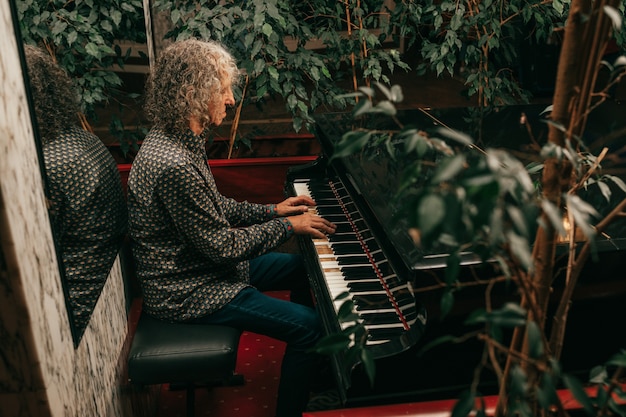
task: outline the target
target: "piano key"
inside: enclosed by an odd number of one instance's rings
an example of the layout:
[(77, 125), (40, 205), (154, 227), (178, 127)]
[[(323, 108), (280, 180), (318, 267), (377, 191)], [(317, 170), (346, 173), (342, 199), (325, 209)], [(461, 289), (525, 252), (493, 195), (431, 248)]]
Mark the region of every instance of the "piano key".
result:
[[(311, 211), (337, 224), (336, 233), (324, 239), (312, 239), (328, 292), (332, 299), (332, 305), (336, 314), (345, 300), (335, 300), (340, 294), (348, 292), (356, 312), (368, 332), (368, 344), (385, 343), (385, 338), (398, 337), (398, 334), (406, 330), (406, 319), (403, 315), (414, 321), (417, 316), (414, 299), (408, 286), (402, 283), (391, 267), (346, 189), (341, 183), (316, 180), (305, 180), (301, 182), (294, 182), (295, 195), (307, 195), (315, 201), (316, 205)], [(344, 329), (350, 326), (350, 323), (340, 323), (340, 327)]]

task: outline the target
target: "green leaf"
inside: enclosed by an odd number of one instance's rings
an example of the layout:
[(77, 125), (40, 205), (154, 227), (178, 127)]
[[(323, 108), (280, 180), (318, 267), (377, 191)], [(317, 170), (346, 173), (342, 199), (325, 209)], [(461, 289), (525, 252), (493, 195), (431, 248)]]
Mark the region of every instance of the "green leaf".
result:
[(607, 178), (609, 179), (619, 187), (622, 191), (626, 193), (626, 185), (622, 179), (618, 177), (610, 175), (608, 175)]
[(71, 30), (68, 34), (66, 40), (68, 44), (68, 46), (72, 47), (72, 46), (76, 41), (78, 38), (78, 34), (75, 30)]
[(262, 32), (268, 37), (270, 37), (271, 36), (273, 32), (273, 28), (272, 27), (269, 23), (265, 23), (264, 25), (263, 23)]
[(437, 128), (437, 133), (443, 136), (453, 140), (463, 145), (469, 146), (473, 144), (473, 139), (468, 135), (462, 132), (455, 130), (447, 128)]
[(277, 69), (273, 66), (268, 66), (267, 69), (269, 74), (272, 79), (277, 80), (279, 79), (279, 73)]
[(374, 111), (384, 114), (388, 116), (395, 116), (397, 112), (395, 106), (389, 101), (385, 100), (378, 103), (371, 109)]
[(339, 309), (337, 313), (337, 316), (340, 322), (356, 321), (360, 318), (354, 312), (354, 305), (351, 300), (347, 300), (341, 304)]
[(274, 19), (278, 20), (282, 18), (278, 9), (275, 4), (271, 3), (272, 2), (267, 2), (266, 5), (267, 14)]
[(379, 82), (376, 82), (375, 84), (381, 91), (385, 96), (387, 99), (392, 101), (392, 96), (391, 92), (386, 86)]
[(617, 31), (621, 31), (622, 27), (622, 16), (620, 12), (618, 10), (611, 6), (605, 5), (603, 8), (604, 13), (610, 18), (613, 26), (613, 29)]
[(51, 31), (53, 35), (58, 35), (64, 33), (68, 25), (65, 21), (57, 20), (52, 27)]
[(510, 249), (516, 259), (527, 271), (531, 271), (533, 267), (533, 260), (528, 241), (526, 238), (517, 234), (512, 231), (508, 231), (506, 234), (506, 237), (510, 246)]
[(541, 377), (541, 381), (539, 385), (536, 389), (536, 394), (539, 405), (545, 410), (549, 409), (552, 404), (557, 404), (558, 398), (557, 392), (551, 375), (545, 372)]
[(294, 109), (297, 105), (298, 100), (296, 96), (294, 94), (290, 94), (287, 98), (287, 104), (290, 109)]
[(602, 195), (605, 199), (605, 200), (610, 201), (611, 195), (611, 190), (609, 186), (605, 183), (601, 181), (600, 180), (597, 184), (600, 190)]
[(509, 392), (509, 396), (516, 398), (523, 398), (525, 395), (528, 381), (527, 376), (524, 370), (519, 366), (514, 366), (511, 372), (511, 376)]
[(473, 391), (467, 390), (462, 392), (459, 398), (455, 404), (452, 412), (451, 417), (465, 417), (469, 415), (474, 408), (475, 399), (475, 395)]
[(568, 213), (572, 215), (576, 225), (588, 239), (592, 240), (596, 235), (596, 230), (590, 223), (590, 217), (599, 217), (599, 214), (595, 208), (580, 198), (579, 196), (567, 194), (566, 197), (566, 202)]
[(437, 338), (429, 342), (423, 346), (421, 348), (416, 355), (420, 356), (429, 351), (445, 343), (451, 343), (456, 341), (455, 337), (451, 335), (445, 335)]
[(608, 379), (608, 374), (605, 366), (597, 366), (593, 368), (592, 368), (590, 372), (589, 373), (589, 382), (592, 383), (597, 384), (601, 384), (607, 381)]
[(375, 90), (370, 87), (362, 86), (358, 88), (358, 90), (369, 97), (374, 97), (375, 95)]
[[(127, 2), (122, 2), (120, 5), (121, 9), (127, 12), (132, 13), (138, 13), (138, 11), (134, 6)], [(118, 11), (116, 10), (112, 10), (112, 12), (114, 11)], [(140, 11), (139, 11), (140, 14), (142, 12)]]
[(339, 333), (335, 333), (322, 337), (318, 342), (312, 349), (312, 351), (322, 354), (332, 354), (336, 353), (341, 352), (347, 349), (350, 343), (350, 339), (349, 336)]
[(486, 320), (493, 325), (503, 327), (516, 327), (526, 325), (526, 311), (517, 304), (513, 303), (506, 303), (501, 309), (495, 310), (487, 314)]
[(565, 237), (567, 233), (564, 227), (563, 222), (562, 216), (560, 212), (554, 204), (547, 200), (542, 200), (541, 205), (543, 211), (548, 217), (552, 225), (559, 234), (560, 236)]
[(318, 67), (311, 67), (309, 71), (311, 76), (315, 82), (318, 82), (320, 80), (320, 76), (319, 69)]
[(419, 203), (417, 209), (417, 213), (418, 227), (424, 236), (429, 236), (441, 223), (445, 217), (446, 213), (446, 207), (445, 202), (441, 196), (436, 194), (429, 194), (422, 198)]
[(100, 58), (101, 56), (101, 52), (99, 48), (96, 44), (95, 44), (91, 42), (87, 43), (85, 47), (85, 51), (90, 55), (95, 56), (93, 57)]
[(373, 108), (372, 104), (370, 100), (361, 100), (357, 106), (355, 108), (353, 113), (353, 117), (356, 118), (364, 114), (372, 112), (372, 108)]
[(455, 298), (452, 290), (447, 289), (442, 295), (440, 302), (441, 314), (442, 317), (446, 317), (450, 312), (454, 304)]
[(372, 132), (366, 131), (351, 131), (344, 134), (342, 138), (336, 146), (334, 151), (331, 157), (333, 159), (350, 155), (357, 152), (361, 150), (370, 139), (372, 135)]
[(390, 90), (391, 94), (390, 100), (394, 103), (399, 103), (403, 101), (404, 99), (402, 89), (399, 85), (393, 85)]
[(113, 27), (110, 21), (106, 20), (101, 21), (101, 25), (102, 29), (109, 33), (113, 32)]
[(460, 154), (458, 155), (444, 159), (440, 164), (431, 181), (432, 184), (436, 184), (447, 181), (453, 178), (462, 171), (466, 163), (466, 159), (464, 155)]
[[(116, 9), (112, 9), (110, 13), (110, 17), (116, 27), (119, 27), (122, 21), (123, 16), (121, 11)], [(128, 12), (133, 13), (136, 11), (131, 7), (131, 10), (127, 10)]]
[(264, 70), (266, 65), (266, 62), (262, 59), (256, 59), (254, 63), (254, 72), (253, 76), (261, 74)]
[(606, 404), (609, 397), (607, 390), (603, 386), (599, 386), (597, 390), (596, 395), (595, 401), (597, 405), (602, 405)]
[(487, 322), (488, 315), (485, 309), (481, 308), (480, 308), (471, 312), (467, 318), (465, 319), (464, 323), (468, 325), (473, 325), (485, 323)]
[(587, 394), (581, 382), (574, 377), (568, 375), (564, 375), (563, 380), (564, 384), (570, 391), (582, 406), (588, 415), (595, 415), (594, 411), (593, 402)]
[(461, 259), (457, 251), (453, 251), (448, 257), (446, 261), (445, 280), (446, 284), (451, 285), (457, 281), (461, 271)]
[(626, 350), (620, 350), (622, 351), (617, 354), (613, 355), (607, 363), (609, 365), (617, 366), (619, 367), (626, 368)]
[(369, 381), (371, 386), (375, 385), (374, 384), (376, 372), (376, 366), (375, 361), (370, 351), (366, 349), (362, 349), (360, 358), (365, 370)]
[(528, 229), (526, 221), (524, 214), (520, 208), (516, 206), (511, 205), (507, 205), (506, 209), (509, 217), (515, 226), (518, 231), (524, 236), (528, 236)]

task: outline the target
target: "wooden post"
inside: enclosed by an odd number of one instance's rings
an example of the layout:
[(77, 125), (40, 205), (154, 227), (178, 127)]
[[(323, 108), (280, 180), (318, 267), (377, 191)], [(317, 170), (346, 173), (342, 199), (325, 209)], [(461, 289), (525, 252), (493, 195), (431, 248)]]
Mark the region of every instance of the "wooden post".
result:
[(159, 52), (172, 41), (168, 39), (165, 39), (165, 35), (171, 28), (171, 21), (169, 18), (169, 12), (158, 11), (153, 5), (153, 0), (143, 0), (147, 43), (150, 68), (152, 68), (154, 64)]

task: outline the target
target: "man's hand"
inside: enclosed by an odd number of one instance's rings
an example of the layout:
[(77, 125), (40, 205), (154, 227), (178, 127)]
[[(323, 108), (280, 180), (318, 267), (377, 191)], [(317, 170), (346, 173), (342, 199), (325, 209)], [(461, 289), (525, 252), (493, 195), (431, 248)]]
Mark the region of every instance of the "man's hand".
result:
[(315, 203), (310, 197), (304, 196), (297, 196), (288, 198), (275, 206), (277, 215), (281, 217), (300, 214), (305, 213), (309, 210), (309, 208), (315, 205)]
[(317, 215), (305, 213), (300, 215), (287, 217), (287, 218), (291, 223), (294, 229), (294, 233), (299, 234), (308, 234), (315, 238), (325, 238), (327, 234), (332, 234), (335, 232), (336, 226), (329, 221)]

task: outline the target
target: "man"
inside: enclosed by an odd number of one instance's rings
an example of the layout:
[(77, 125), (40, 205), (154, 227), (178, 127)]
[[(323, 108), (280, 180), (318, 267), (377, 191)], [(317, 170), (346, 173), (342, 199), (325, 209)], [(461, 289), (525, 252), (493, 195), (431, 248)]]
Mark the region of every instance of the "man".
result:
[(79, 126), (79, 102), (71, 79), (46, 51), (31, 45), (25, 45), (25, 54), (36, 119), (41, 137), (46, 177), (46, 182), (55, 239), (64, 269), (73, 321), (79, 338), (85, 328), (127, 231), (127, 215), (125, 198), (117, 165), (110, 152), (99, 138)]
[[(301, 416), (309, 395), (308, 383), (316, 357), (308, 351), (321, 336), (319, 317), (312, 305), (308, 282), (301, 258), (294, 254), (271, 252), (296, 233), (322, 237), (335, 231), (333, 224), (307, 211), (314, 203), (309, 197), (292, 197), (278, 204), (266, 205), (235, 201), (219, 193), (207, 162), (205, 144), (209, 126), (219, 126), (225, 118), (227, 108), (235, 104), (231, 86), (239, 80), (239, 71), (233, 58), (222, 46), (214, 42), (192, 39), (176, 42), (161, 52), (147, 81), (145, 110), (153, 125), (138, 153), (129, 176), (128, 195), (130, 230), (138, 275), (142, 285), (145, 312), (159, 319), (178, 322), (222, 324), (286, 341), (278, 394), (277, 417)], [(290, 289), (292, 302), (273, 298), (262, 291)]]

